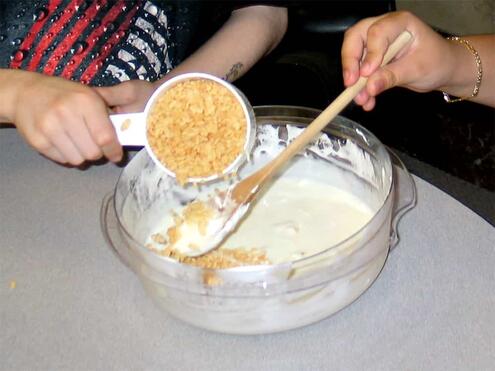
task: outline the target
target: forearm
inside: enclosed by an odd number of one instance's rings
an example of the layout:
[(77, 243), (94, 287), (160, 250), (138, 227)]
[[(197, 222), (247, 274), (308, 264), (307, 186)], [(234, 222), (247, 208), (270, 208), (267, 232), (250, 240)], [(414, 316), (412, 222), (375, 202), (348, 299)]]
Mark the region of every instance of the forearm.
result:
[(19, 70), (5, 69), (0, 69), (0, 123), (14, 123), (14, 115), (15, 107), (17, 104), (17, 92), (21, 89), (24, 84), (28, 83), (32, 73)]
[[(465, 45), (455, 41), (450, 41), (452, 54), (449, 59), (450, 71), (448, 83), (438, 89), (444, 91), (450, 95), (458, 97), (468, 97), (472, 94), (478, 71), (473, 53), (467, 49)], [(478, 35), (462, 37), (470, 43), (478, 53), (481, 60), (483, 71), (483, 76), (478, 95), (468, 100), (495, 107), (495, 67), (495, 35)]]
[(271, 51), (280, 41), (285, 33), (287, 26), (287, 12), (285, 8), (262, 6), (251, 6), (234, 11), (222, 28), (194, 53), (165, 77), (167, 79), (175, 75), (192, 71), (209, 73), (228, 80), (233, 81), (241, 76), (246, 72), (260, 59)]

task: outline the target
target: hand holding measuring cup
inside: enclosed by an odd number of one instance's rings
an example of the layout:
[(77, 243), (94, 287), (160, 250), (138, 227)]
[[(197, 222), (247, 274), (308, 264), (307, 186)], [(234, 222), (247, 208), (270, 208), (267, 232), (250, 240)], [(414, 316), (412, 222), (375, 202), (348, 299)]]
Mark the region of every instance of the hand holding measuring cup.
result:
[(255, 132), (255, 119), (253, 109), (244, 95), (231, 84), (212, 75), (201, 73), (189, 73), (174, 77), (159, 87), (151, 97), (142, 113), (110, 115), (111, 120), (116, 130), (119, 141), (123, 146), (144, 146), (150, 157), (164, 172), (176, 178), (182, 184), (190, 182), (199, 183), (211, 181), (234, 173), (246, 158), (254, 144)]

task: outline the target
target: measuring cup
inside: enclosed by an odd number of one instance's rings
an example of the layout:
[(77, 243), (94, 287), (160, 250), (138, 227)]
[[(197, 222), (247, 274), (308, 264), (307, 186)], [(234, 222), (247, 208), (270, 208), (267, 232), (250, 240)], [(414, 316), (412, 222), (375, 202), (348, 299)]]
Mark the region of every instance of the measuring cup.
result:
[(212, 81), (217, 83), (228, 89), (234, 96), (241, 106), (243, 111), (246, 122), (246, 135), (243, 149), (230, 165), (219, 174), (214, 174), (207, 177), (192, 177), (187, 179), (187, 182), (200, 183), (211, 181), (219, 178), (236, 171), (245, 160), (253, 147), (255, 138), (256, 123), (253, 108), (243, 93), (230, 83), (215, 76), (204, 73), (185, 73), (177, 76), (167, 81), (158, 88), (149, 99), (143, 112), (110, 115), (110, 119), (115, 129), (119, 141), (122, 146), (144, 146), (149, 156), (157, 166), (170, 176), (175, 177), (175, 173), (166, 167), (156, 156), (152, 148), (149, 144), (147, 136), (147, 128), (148, 116), (159, 96), (178, 84), (186, 81), (203, 79)]

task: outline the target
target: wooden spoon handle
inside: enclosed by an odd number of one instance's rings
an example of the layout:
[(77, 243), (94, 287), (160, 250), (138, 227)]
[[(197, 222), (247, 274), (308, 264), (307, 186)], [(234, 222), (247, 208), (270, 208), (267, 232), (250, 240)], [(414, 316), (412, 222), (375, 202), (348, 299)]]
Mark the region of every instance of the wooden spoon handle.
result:
[[(303, 132), (290, 143), (284, 151), (280, 153), (277, 157), (258, 171), (242, 181), (242, 187), (237, 187), (234, 191), (234, 197), (239, 200), (246, 196), (246, 192), (249, 188), (252, 192), (256, 192), (257, 188), (272, 174), (276, 171), (296, 154), (300, 152), (310, 141), (346, 107), (365, 86), (367, 81), (366, 77), (360, 77), (358, 81), (353, 85), (344, 90), (310, 125), (305, 128)], [(389, 47), (383, 59), (381, 66), (385, 65), (411, 40), (412, 36), (408, 31), (403, 31)]]

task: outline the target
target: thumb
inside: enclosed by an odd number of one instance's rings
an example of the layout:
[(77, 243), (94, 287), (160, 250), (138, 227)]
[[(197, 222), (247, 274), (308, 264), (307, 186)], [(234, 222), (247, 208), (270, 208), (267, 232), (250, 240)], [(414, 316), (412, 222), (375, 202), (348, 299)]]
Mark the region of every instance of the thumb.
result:
[(120, 106), (128, 104), (133, 101), (133, 93), (131, 90), (129, 85), (125, 83), (121, 83), (116, 85), (107, 87), (95, 87), (94, 90), (102, 97), (106, 104), (110, 107)]
[(372, 96), (376, 96), (384, 91), (397, 86), (401, 85), (401, 75), (400, 66), (394, 65), (393, 63), (388, 65), (381, 68), (372, 75), (369, 79), (367, 85), (367, 89), (368, 93)]

